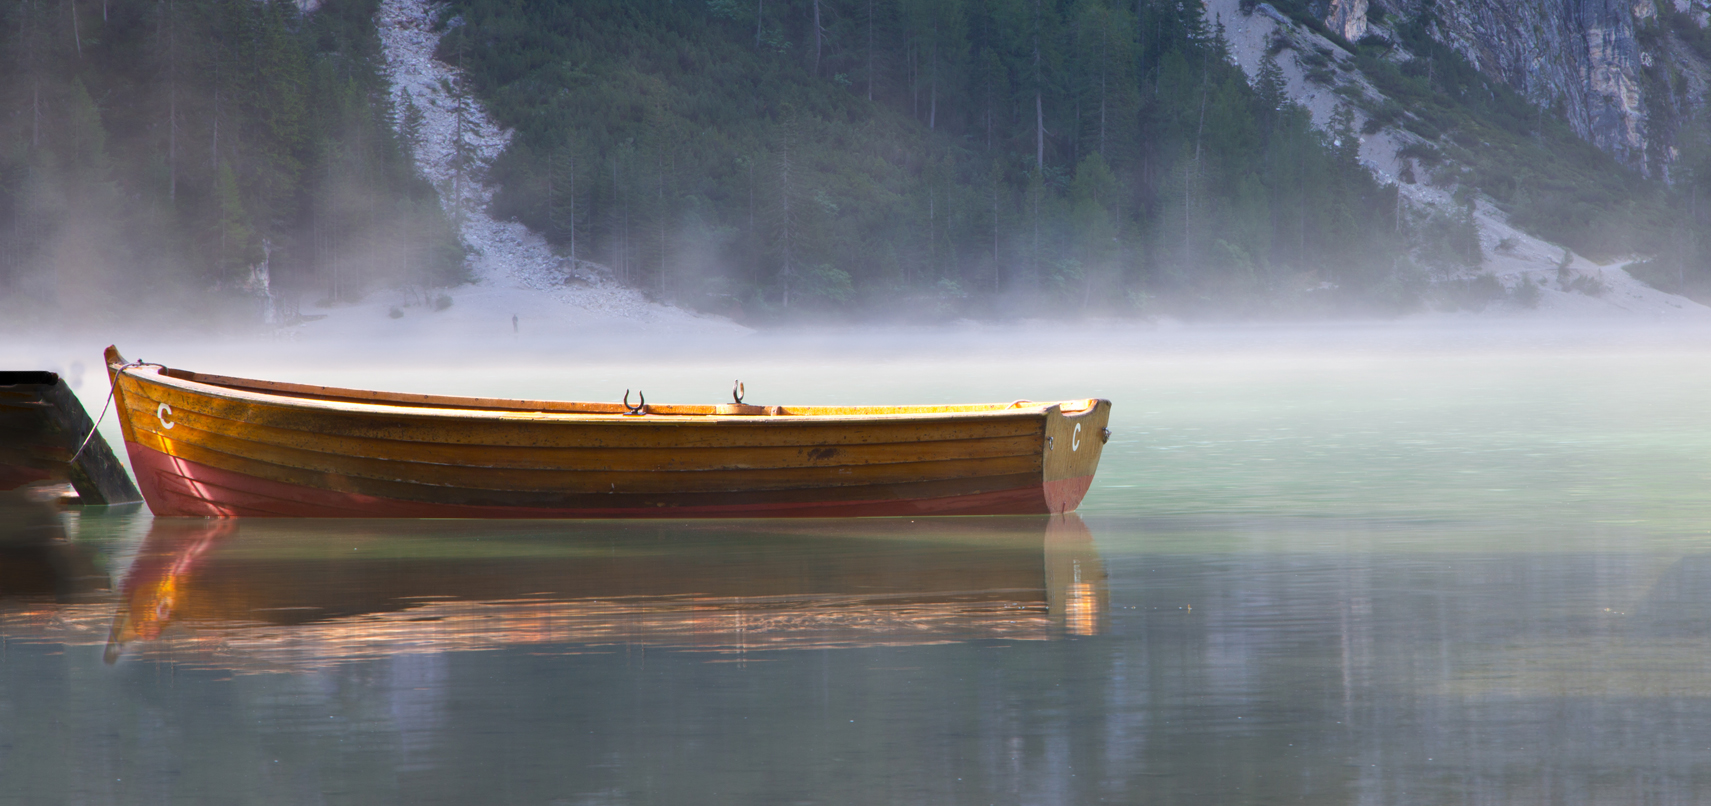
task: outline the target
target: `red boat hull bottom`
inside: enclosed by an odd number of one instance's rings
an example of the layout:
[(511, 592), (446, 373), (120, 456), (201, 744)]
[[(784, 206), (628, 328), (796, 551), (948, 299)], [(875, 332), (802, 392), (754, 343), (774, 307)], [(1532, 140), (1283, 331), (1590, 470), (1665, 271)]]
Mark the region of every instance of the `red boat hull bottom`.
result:
[(849, 501), (749, 503), (744, 504), (592, 508), (588, 507), (563, 508), (474, 505), (401, 500), (301, 486), (245, 475), (163, 453), (129, 441), (126, 445), (139, 488), (153, 513), (158, 516), (215, 517), (556, 518), (839, 517), (1047, 514), (1074, 510), (1090, 487), (1092, 475), (1005, 490), (936, 497)]

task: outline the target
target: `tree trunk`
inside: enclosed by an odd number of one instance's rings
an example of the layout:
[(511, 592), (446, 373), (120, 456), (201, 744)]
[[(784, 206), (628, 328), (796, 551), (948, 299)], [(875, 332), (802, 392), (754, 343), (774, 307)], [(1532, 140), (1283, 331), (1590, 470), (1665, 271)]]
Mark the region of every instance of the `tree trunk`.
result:
[(1697, 228), (1698, 224), (1697, 211), (1697, 180), (1690, 187), (1689, 244), (1686, 254), (1677, 259), (1678, 275), (1678, 293), (1685, 294), (1685, 264), (1689, 259), (1697, 260)]
[(1194, 261), (1193, 254), (1192, 220), (1193, 220), (1192, 205), (1193, 188), (1198, 161), (1186, 164), (1184, 170), (1185, 185), (1184, 192), (1184, 272), (1192, 271)]
[[(1295, 144), (1297, 162), (1298, 192), (1297, 198), (1306, 201), (1307, 179), (1305, 168), (1306, 152), (1306, 146), (1297, 136)], [(1305, 233), (1308, 204), (1297, 204), (1298, 218), (1298, 266), (1304, 268), (1308, 265), (1305, 257)]]
[(614, 203), (619, 206), (618, 216), (620, 228), (618, 242), (614, 245), (615, 257), (620, 279), (625, 284), (629, 284), (628, 255), (628, 217), (629, 211), (627, 194), (623, 194), (619, 173), (619, 160), (615, 157), (612, 162), (613, 189)]
[(931, 65), (929, 113), (929, 131), (936, 130), (936, 96), (938, 71), (937, 34), (937, 28), (935, 24), (935, 38), (931, 53)]
[(1109, 26), (1107, 25), (1101, 30), (1100, 104), (1099, 145), (1099, 153), (1102, 157), (1106, 156), (1107, 87), (1108, 71), (1108, 38)]
[(1403, 195), (1400, 190), (1401, 184), (1399, 181), (1396, 186), (1397, 188), (1397, 202), (1394, 217), (1394, 231), (1399, 235), (1401, 231), (1401, 217), (1403, 209)]
[[(782, 306), (788, 309), (790, 301), (790, 283), (793, 273), (793, 234), (792, 187), (789, 131), (781, 144), (780, 155), (781, 218), (780, 223), (782, 262), (780, 277), (782, 289)], [(792, 122), (787, 122), (786, 127), (792, 126)]]
[(918, 58), (918, 46), (914, 43), (910, 43), (908, 51), (908, 60), (912, 105), (911, 109), (912, 119), (919, 121), (919, 81)]
[(1033, 217), (1032, 278), (1029, 284), (1036, 287), (1039, 276), (1039, 254), (1040, 248), (1039, 239), (1039, 213), (1040, 197), (1044, 192), (1043, 175), (1037, 183), (1034, 194), (1033, 207)]
[(169, 201), (176, 201), (176, 146), (177, 132), (176, 95), (176, 28), (175, 3), (169, 0), (167, 4), (168, 13), (169, 61), (169, 145), (168, 151), (169, 185)]
[(659, 227), (659, 244), (660, 256), (659, 270), (660, 278), (659, 285), (662, 300), (669, 298), (667, 247), (667, 220), (666, 206), (664, 198), (666, 172), (663, 162), (659, 171), (657, 220)]
[(813, 75), (818, 78), (821, 60), (823, 39), (823, 29), (821, 19), (821, 0), (812, 0), (815, 49), (814, 56)]
[(1043, 139), (1044, 135), (1043, 116), (1043, 105), (1040, 91), (1036, 89), (1035, 97), (1036, 115), (1036, 169), (1043, 171)]
[(1044, 134), (1042, 88), (1043, 81), (1040, 39), (1040, 28), (1042, 24), (1040, 0), (1035, 0), (1035, 20), (1033, 36), (1033, 58), (1035, 93), (1036, 121), (1036, 170), (1043, 170), (1043, 140)]
[(986, 73), (985, 90), (985, 110), (984, 114), (985, 130), (985, 147), (989, 154), (992, 148), (992, 139), (995, 113), (994, 108), (994, 90), (992, 76), (990, 71), (982, 71)]
[(577, 267), (576, 222), (576, 164), (574, 154), (570, 159), (570, 219), (569, 223), (570, 235), (570, 253), (572, 270), (574, 271)]
[(1203, 65), (1203, 82), (1193, 162), (1185, 179), (1184, 214), (1185, 242), (1184, 246), (1185, 262), (1185, 270), (1192, 271), (1194, 265), (1192, 227), (1192, 201), (1194, 186), (1198, 179), (1202, 153), (1202, 143), (1208, 87), (1207, 77), (1210, 73), (1204, 72), (1205, 65)]

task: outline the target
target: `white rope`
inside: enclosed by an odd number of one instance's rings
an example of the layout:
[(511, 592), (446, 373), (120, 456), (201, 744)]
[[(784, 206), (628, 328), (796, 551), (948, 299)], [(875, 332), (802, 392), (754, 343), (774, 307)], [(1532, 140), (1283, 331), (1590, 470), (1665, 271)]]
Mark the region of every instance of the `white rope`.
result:
[(133, 361), (121, 365), (115, 372), (109, 395), (104, 404), (100, 414), (88, 434), (81, 443), (79, 448), (69, 460), (69, 464), (75, 464), (78, 458), (98, 431), (98, 429), (115, 397), (118, 380), (118, 375), (123, 374), (127, 369), (144, 365), (162, 367), (162, 365), (139, 361)]

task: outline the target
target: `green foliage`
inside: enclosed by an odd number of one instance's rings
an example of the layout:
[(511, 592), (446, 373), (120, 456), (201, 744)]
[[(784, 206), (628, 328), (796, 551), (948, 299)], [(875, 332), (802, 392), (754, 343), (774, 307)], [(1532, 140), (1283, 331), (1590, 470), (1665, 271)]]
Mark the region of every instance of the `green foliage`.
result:
[(1667, 254), (1627, 264), (1625, 268), (1630, 275), (1655, 288), (1671, 293), (1687, 296), (1703, 303), (1711, 299), (1711, 278), (1700, 265), (1692, 264), (1678, 255)]
[(222, 161), (216, 178), (214, 192), (218, 213), (217, 228), (210, 241), (216, 244), (217, 254), (214, 279), (216, 283), (236, 284), (243, 281), (246, 268), (259, 262), (262, 257), (262, 243), (250, 224), (251, 218), (245, 208), (235, 175), (228, 162)]
[[(763, 319), (845, 310), (906, 316), (1067, 313), (1403, 311), (1429, 292), (1424, 268), (1457, 274), (1483, 261), (1471, 213), (1407, 218), (1393, 188), (1379, 187), (1359, 162), (1353, 111), (1341, 108), (1323, 133), (1285, 95), (1276, 41), (1250, 84), (1197, 4), (1106, 0), (919, 0), (637, 3), (455, 0), (446, 8), (442, 53), (467, 69), (467, 86), (516, 137), (488, 176), (502, 188), (491, 211), (542, 231), (567, 257), (608, 263), (622, 279), (659, 297)], [(380, 285), (444, 286), (462, 278), (463, 249), (433, 190), (413, 174), (408, 154), (421, 143), (422, 111), (407, 94), (394, 107), (379, 73), (374, 0), (331, 0), (307, 16), (283, 0), (166, 0), (72, 18), (32, 2), (0, 7), (0, 57), (10, 80), (0, 85), (0, 291), (71, 302), (122, 305), (149, 289), (234, 287), (266, 258), (276, 287), (338, 301)], [(1647, 180), (1581, 140), (1558, 115), (1531, 105), (1431, 38), (1429, 13), (1392, 21), (1396, 39), (1330, 40), (1345, 53), (1301, 46), (1295, 56), (1325, 84), (1353, 64), (1391, 100), (1376, 103), (1348, 85), (1336, 91), (1366, 113), (1365, 134), (1395, 126), (1416, 134), (1402, 179), (1478, 190), (1530, 231), (1595, 256), (1659, 251), (1638, 274), (1695, 293), (1711, 284), (1697, 197), (1711, 191), (1711, 127), (1693, 117), (1669, 118), (1682, 158), (1670, 168), (1673, 188)], [(1667, 12), (1641, 35), (1698, 47), (1707, 39)], [(1329, 35), (1309, 0), (1273, 2), (1303, 27)], [(90, 265), (111, 267), (97, 284), (43, 281)], [(1669, 93), (1686, 84), (1655, 70), (1643, 79)], [(1471, 286), (1448, 303), (1464, 307), (1491, 289)], [(103, 288), (72, 300), (63, 289)]]
[(1564, 290), (1595, 297), (1600, 297), (1609, 292), (1609, 287), (1601, 278), (1592, 275), (1576, 273), (1567, 279), (1563, 286)]
[(1528, 309), (1536, 309), (1540, 301), (1541, 295), (1540, 289), (1531, 276), (1523, 277), (1522, 282), (1510, 290), (1510, 300), (1520, 307)]
[(1397, 149), (1396, 154), (1398, 158), (1409, 158), (1417, 160), (1427, 167), (1433, 167), (1443, 162), (1443, 155), (1438, 149), (1428, 144), (1417, 142), (1410, 142)]
[[(384, 283), (448, 284), (462, 278), (463, 252), (430, 187), (417, 178), (391, 127), (387, 85), (378, 73), (379, 43), (373, 25), (375, 0), (332, 0), (307, 17), (284, 0), (166, 0), (73, 9), (30, 2), (0, 6), (0, 21), (11, 34), (0, 39), (0, 59), (9, 80), (0, 84), (0, 299), (48, 305), (136, 309), (168, 300), (199, 309), (209, 293), (249, 283), (251, 268), (266, 260), (275, 294), (342, 298)], [(404, 109), (406, 129), (419, 128), (419, 113)]]
[(806, 282), (805, 292), (807, 296), (820, 299), (830, 303), (840, 303), (849, 300), (853, 295), (852, 279), (848, 273), (828, 265), (819, 265), (809, 268), (805, 274)]
[(1404, 244), (1394, 223), (1395, 198), (1354, 162), (1352, 131), (1334, 145), (1282, 96), (1280, 75), (1256, 91), (1230, 60), (1196, 4), (1093, 1), (967, 3), (890, 0), (823, 4), (817, 32), (811, 2), (637, 4), (606, 0), (548, 5), (514, 0), (456, 0), (447, 9), (442, 54), (461, 54), (475, 90), (516, 137), (491, 172), (501, 187), (494, 213), (525, 222), (568, 250), (572, 235), (559, 189), (564, 153), (577, 153), (576, 249), (657, 295), (728, 310), (738, 298), (745, 317), (790, 316), (794, 308), (842, 308), (907, 316), (961, 315), (973, 312), (1134, 311), (1125, 299), (1146, 298), (1150, 309), (1283, 311), (1301, 302), (1283, 289), (1312, 285), (1314, 311), (1393, 306), (1374, 296)]
[(1428, 264), (1444, 270), (1454, 271), (1466, 268), (1476, 268), (1482, 264), (1484, 256), (1471, 208), (1464, 208), (1461, 214), (1454, 215), (1434, 210), (1416, 225), (1418, 255)]

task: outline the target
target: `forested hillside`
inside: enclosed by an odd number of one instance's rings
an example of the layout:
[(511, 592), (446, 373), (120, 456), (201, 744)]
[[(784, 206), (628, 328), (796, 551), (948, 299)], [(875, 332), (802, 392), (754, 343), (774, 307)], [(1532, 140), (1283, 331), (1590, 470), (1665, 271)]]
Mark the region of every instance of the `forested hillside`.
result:
[(1358, 142), (1347, 122), (1328, 138), (1312, 130), (1305, 113), (1284, 101), (1277, 80), (1251, 87), (1195, 3), (869, 0), (530, 3), (519, 0), (456, 0), (446, 9), (441, 58), (463, 67), (497, 119), (518, 134), (491, 174), (502, 189), (494, 212), (523, 220), (578, 257), (610, 264), (623, 278), (669, 300), (756, 316), (829, 308), (921, 314), (994, 311), (1130, 313), (1152, 309), (1247, 311), (1386, 310), (1410, 304), (1407, 271), (1397, 270), (1407, 240), (1393, 191), (1379, 187), (1354, 160)]
[[(1435, 43), (1432, 4), (1409, 18), (1373, 18), (1370, 37), (1351, 43), (1326, 29), (1306, 0), (1275, 4), (1347, 54), (1279, 39), (1252, 80), (1227, 54), (1220, 26), (1197, 2), (1105, 0), (686, 0), (678, 2), (455, 0), (442, 7), (440, 57), (467, 76), (446, 91), (480, 100), (516, 137), (483, 177), (498, 190), (491, 212), (535, 227), (567, 257), (601, 263), (654, 298), (757, 322), (833, 316), (939, 319), (963, 316), (1200, 314), (1282, 316), (1409, 311), (1424, 303), (1452, 307), (1483, 259), (1468, 205), (1483, 197), (1528, 230), (1595, 256), (1657, 255), (1636, 272), (1671, 291), (1711, 289), (1697, 198), (1707, 165), (1700, 124), (1684, 124), (1670, 185), (1625, 169), (1577, 138), (1564, 121), (1477, 73), (1455, 50)], [(0, 9), (0, 254), (0, 316), (151, 308), (209, 310), (208, 300), (250, 301), (266, 292), (286, 303), (352, 300), (376, 288), (450, 286), (465, 277), (465, 251), (433, 188), (412, 169), (409, 149), (422, 109), (393, 107), (380, 67), (374, 0), (330, 0), (307, 13), (291, 2), (242, 0), (23, 0)], [(1388, 127), (1417, 139), (1408, 152), (1423, 181), (1453, 192), (1460, 211), (1412, 207), (1358, 164), (1358, 119), (1367, 135)], [(1325, 132), (1287, 98), (1279, 61), (1290, 60), (1342, 107)], [(1368, 96), (1351, 83), (1356, 71), (1384, 97)]]
[(241, 0), (164, 0), (156, 2), (22, 0), (0, 6), (0, 60), (7, 80), (0, 82), (0, 316), (153, 309), (210, 313), (210, 301), (251, 299), (262, 294), (262, 266), (281, 300), (353, 297), (377, 285), (457, 283), (464, 256), (431, 187), (416, 177), (389, 124), (386, 85), (378, 73), (373, 0), (337, 0), (305, 16), (290, 2)]

